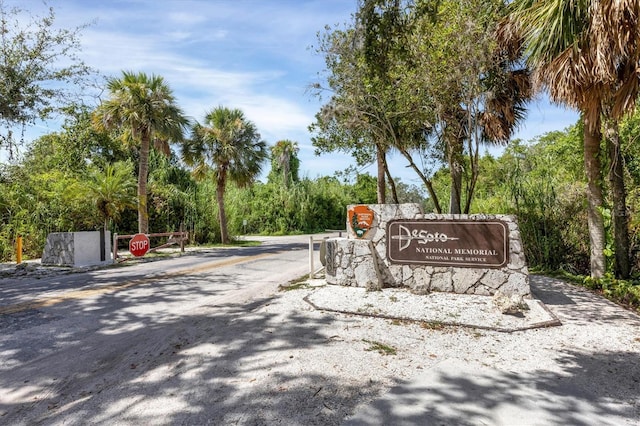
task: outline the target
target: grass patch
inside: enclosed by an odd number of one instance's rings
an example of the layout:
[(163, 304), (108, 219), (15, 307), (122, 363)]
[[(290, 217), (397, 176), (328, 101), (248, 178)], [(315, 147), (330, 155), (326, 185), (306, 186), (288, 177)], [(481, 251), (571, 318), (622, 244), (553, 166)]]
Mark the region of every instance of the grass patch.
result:
[(308, 277), (307, 273), (299, 278), (291, 281), (285, 284), (279, 286), (279, 291), (289, 291), (309, 288), (308, 281), (307, 283)]
[(309, 288), (309, 287), (308, 283), (304, 282), (298, 282), (300, 283), (282, 285), (279, 287), (280, 291), (290, 291)]
[(261, 246), (262, 242), (254, 240), (233, 240), (228, 244), (222, 244), (220, 243), (207, 245), (201, 247), (214, 248), (224, 248), (247, 247), (254, 247)]
[(383, 355), (396, 355), (398, 351), (394, 347), (384, 344), (380, 342), (363, 339), (363, 341), (371, 346), (364, 350), (370, 351), (376, 351)]
[(420, 327), (424, 329), (437, 330), (441, 330), (445, 328), (445, 326), (442, 322), (436, 321), (421, 321), (420, 323)]
[(368, 303), (363, 306), (365, 307), (359, 307), (357, 310), (358, 313), (373, 315), (375, 315), (379, 313), (379, 309), (375, 309), (375, 305), (371, 304), (372, 303)]
[[(139, 258), (140, 259), (144, 258), (151, 259), (160, 259), (170, 257), (176, 253), (171, 252), (151, 251), (147, 252), (144, 256)], [(136, 259), (135, 257), (132, 258)]]

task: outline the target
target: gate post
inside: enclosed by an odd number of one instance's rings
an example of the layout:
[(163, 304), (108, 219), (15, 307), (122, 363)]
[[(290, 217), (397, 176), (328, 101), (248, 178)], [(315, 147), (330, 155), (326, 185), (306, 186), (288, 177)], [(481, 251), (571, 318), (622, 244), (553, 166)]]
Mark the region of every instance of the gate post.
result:
[(16, 242), (16, 263), (21, 265), (22, 261), (23, 240), (22, 236), (18, 236)]
[(118, 255), (117, 252), (117, 246), (118, 234), (116, 233), (114, 233), (113, 238), (113, 262), (116, 263)]
[(313, 253), (314, 248), (313, 235), (309, 237), (309, 279), (313, 279), (315, 278), (314, 273), (314, 251)]

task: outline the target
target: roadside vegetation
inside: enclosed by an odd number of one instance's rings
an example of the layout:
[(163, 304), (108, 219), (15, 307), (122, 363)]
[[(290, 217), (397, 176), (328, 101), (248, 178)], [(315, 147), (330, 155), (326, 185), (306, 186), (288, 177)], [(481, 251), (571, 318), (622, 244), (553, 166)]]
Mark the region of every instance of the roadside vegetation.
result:
[[(640, 161), (639, 157), (640, 115), (636, 110), (640, 50), (637, 2), (619, 2), (607, 9), (602, 2), (543, 2), (487, 0), (362, 0), (352, 22), (320, 32), (317, 49), (326, 59), (326, 78), (313, 84), (313, 92), (324, 104), (309, 127), (317, 153), (342, 152), (353, 157), (355, 167), (332, 176), (301, 176), (298, 140), (264, 141), (258, 129), (240, 110), (212, 105), (201, 123), (188, 122), (163, 77), (132, 70), (106, 79), (104, 102), (94, 105), (79, 95), (92, 72), (76, 56), (83, 27), (62, 31), (53, 30), (54, 12), (22, 29), (15, 18), (22, 12), (0, 3), (3, 54), (0, 74), (0, 121), (5, 129), (0, 136), (0, 150), (8, 154), (0, 165), (0, 262), (14, 259), (16, 237), (23, 236), (25, 258), (39, 257), (49, 232), (103, 229), (118, 233), (188, 231), (191, 244), (230, 243), (236, 236), (248, 234), (284, 235), (344, 228), (347, 204), (390, 202), (418, 202), (426, 212), (508, 214), (517, 216), (529, 265), (532, 271), (561, 274), (633, 309), (640, 309)], [(512, 134), (525, 117), (530, 99), (545, 90), (553, 101), (582, 112), (582, 119), (566, 129), (542, 134), (529, 141), (513, 140)], [(20, 137), (25, 128), (55, 113), (67, 117), (61, 129), (30, 142)], [(387, 161), (389, 155), (401, 156), (423, 185), (409, 185), (399, 180)], [(377, 176), (357, 173), (361, 165), (377, 164)], [(32, 40), (41, 40), (34, 50)]]

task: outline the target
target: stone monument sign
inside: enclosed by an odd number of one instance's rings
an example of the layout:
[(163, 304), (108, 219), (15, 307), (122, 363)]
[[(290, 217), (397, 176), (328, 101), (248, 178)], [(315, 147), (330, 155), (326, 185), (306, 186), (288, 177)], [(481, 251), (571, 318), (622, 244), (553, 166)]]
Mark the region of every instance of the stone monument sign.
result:
[[(397, 205), (376, 204), (363, 206), (348, 206), (347, 213), (348, 238), (329, 238), (326, 243), (326, 280), (330, 284), (365, 287), (372, 289), (407, 286), (417, 293), (436, 291), (486, 295), (493, 295), (498, 292), (520, 296), (530, 296), (528, 273), (516, 219), (507, 215), (457, 215), (423, 214), (418, 204), (403, 204)], [(368, 215), (367, 224), (358, 213)]]

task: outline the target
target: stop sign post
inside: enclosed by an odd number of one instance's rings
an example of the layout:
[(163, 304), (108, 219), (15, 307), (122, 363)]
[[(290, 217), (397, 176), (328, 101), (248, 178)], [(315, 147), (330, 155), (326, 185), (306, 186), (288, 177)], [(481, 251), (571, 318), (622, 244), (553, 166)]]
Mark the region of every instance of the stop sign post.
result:
[(146, 254), (150, 247), (150, 243), (149, 239), (145, 234), (139, 233), (132, 238), (129, 243), (129, 250), (132, 255), (136, 257), (140, 257)]

